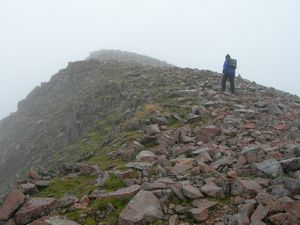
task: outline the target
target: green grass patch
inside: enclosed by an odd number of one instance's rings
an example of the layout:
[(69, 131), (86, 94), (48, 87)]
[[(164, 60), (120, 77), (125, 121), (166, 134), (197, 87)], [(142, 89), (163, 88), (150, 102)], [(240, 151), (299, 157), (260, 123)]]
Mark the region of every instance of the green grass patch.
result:
[(85, 210), (80, 209), (79, 211), (79, 209), (71, 212), (67, 212), (65, 215), (67, 218), (73, 221), (79, 221), (80, 219), (80, 215), (86, 212), (85, 211)]
[[(100, 223), (104, 225), (116, 225), (118, 221), (119, 215), (129, 202), (131, 198), (125, 197), (120, 199), (110, 198), (112, 199), (95, 200), (91, 205), (90, 213), (88, 215), (88, 219), (86, 220), (84, 224), (95, 225), (99, 223)], [(100, 212), (105, 212), (106, 215), (100, 222), (98, 218), (97, 220), (96, 212)], [(110, 203), (113, 206), (115, 210), (110, 213), (107, 212), (107, 207)]]
[(90, 183), (97, 177), (93, 176), (79, 176), (81, 177), (73, 178), (57, 178), (52, 181), (49, 185), (49, 186), (43, 189), (38, 193), (34, 196), (37, 197), (54, 197), (59, 198), (68, 195), (73, 195), (77, 197), (81, 197), (86, 194), (96, 189), (96, 186), (95, 186)]
[(103, 188), (107, 191), (115, 191), (123, 187), (125, 187), (125, 185), (122, 179), (116, 176), (112, 175), (111, 174), (110, 179), (109, 179), (102, 185), (102, 189)]

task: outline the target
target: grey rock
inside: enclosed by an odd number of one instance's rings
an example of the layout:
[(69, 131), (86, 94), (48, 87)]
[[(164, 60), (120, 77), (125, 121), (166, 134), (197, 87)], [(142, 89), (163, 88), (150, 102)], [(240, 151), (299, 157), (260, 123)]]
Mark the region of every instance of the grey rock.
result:
[(278, 185), (284, 185), (284, 187), (290, 191), (291, 191), (292, 194), (299, 194), (300, 192), (300, 180), (293, 179), (293, 178), (284, 177), (280, 177), (271, 181), (271, 185), (273, 186)]
[(254, 174), (268, 178), (275, 178), (283, 175), (283, 170), (280, 163), (277, 160), (273, 159), (269, 159), (259, 163), (254, 163), (252, 166), (252, 170)]

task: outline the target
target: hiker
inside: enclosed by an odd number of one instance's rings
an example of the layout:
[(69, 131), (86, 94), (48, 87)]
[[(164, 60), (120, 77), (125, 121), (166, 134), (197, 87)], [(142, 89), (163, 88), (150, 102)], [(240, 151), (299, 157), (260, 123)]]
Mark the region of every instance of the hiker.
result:
[(235, 92), (235, 86), (234, 82), (235, 78), (235, 71), (237, 66), (237, 62), (236, 60), (231, 58), (229, 54), (227, 54), (225, 58), (226, 59), (223, 66), (223, 71), (222, 71), (224, 75), (223, 74), (222, 83), (222, 91), (225, 91), (226, 89), (226, 83), (227, 79), (229, 79), (231, 88), (231, 93), (234, 94)]

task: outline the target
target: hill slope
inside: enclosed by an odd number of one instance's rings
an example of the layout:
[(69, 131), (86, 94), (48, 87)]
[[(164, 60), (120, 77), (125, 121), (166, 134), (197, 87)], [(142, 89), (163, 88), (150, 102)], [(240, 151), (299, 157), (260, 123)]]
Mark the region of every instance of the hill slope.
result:
[[(300, 140), (300, 101), (298, 97), (239, 78), (237, 83), (237, 95), (219, 92), (220, 74), (208, 71), (179, 68), (160, 64), (158, 60), (149, 64), (139, 62), (148, 62), (150, 58), (139, 56), (139, 60), (130, 60), (122, 55), (116, 59), (114, 53), (110, 57), (107, 51), (104, 56), (95, 54), (86, 60), (72, 63), (52, 77), (49, 81), (34, 89), (18, 106), (18, 111), (0, 122), (0, 134), (0, 185), (2, 193), (19, 177), (21, 178), (32, 167), (39, 173), (31, 171), (26, 182), (21, 183), (21, 190), (36, 197), (53, 197), (57, 199), (68, 196), (83, 198), (74, 205), (65, 205), (60, 209), (60, 213), (83, 224), (93, 224), (103, 222), (115, 224), (120, 215), (119, 224), (129, 224), (131, 219), (125, 216), (131, 214), (130, 207), (121, 212), (135, 193), (141, 189), (146, 190), (135, 196), (136, 202), (148, 200), (157, 206), (157, 198), (161, 207), (153, 217), (147, 217), (147, 210), (139, 206), (142, 210), (141, 220), (158, 220), (157, 224), (165, 224), (168, 219), (177, 219), (177, 214), (182, 222), (206, 221), (207, 224), (214, 224), (221, 220), (228, 221), (236, 221), (249, 218), (242, 212), (231, 217), (226, 216), (238, 212), (237, 204), (251, 211), (257, 204), (245, 199), (255, 198), (262, 205), (257, 189), (269, 191), (275, 203), (280, 197), (293, 197), (300, 194), (299, 168), (299, 159), (300, 153), (297, 144)], [(268, 223), (277, 212), (268, 208)], [(14, 219), (19, 224), (27, 223), (17, 213)], [(29, 186), (27, 182), (33, 183), (38, 186), (39, 194), (36, 188), (23, 190)], [(130, 188), (114, 193), (110, 193), (125, 186)], [(277, 178), (284, 175), (291, 178)], [(208, 217), (206, 209), (211, 208)], [(210, 200), (203, 203), (203, 198)]]

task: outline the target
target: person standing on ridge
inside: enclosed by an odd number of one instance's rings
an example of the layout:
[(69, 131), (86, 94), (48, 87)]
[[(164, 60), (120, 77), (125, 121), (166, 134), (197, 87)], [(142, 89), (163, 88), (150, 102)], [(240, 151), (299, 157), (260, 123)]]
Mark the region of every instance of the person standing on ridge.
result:
[(235, 83), (234, 85), (235, 77), (235, 71), (237, 67), (237, 60), (231, 58), (229, 54), (227, 54), (225, 58), (226, 59), (223, 66), (223, 71), (222, 71), (224, 75), (223, 74), (222, 83), (222, 91), (225, 91), (226, 89), (226, 83), (227, 79), (229, 79), (231, 88), (231, 93), (234, 94), (235, 92)]

